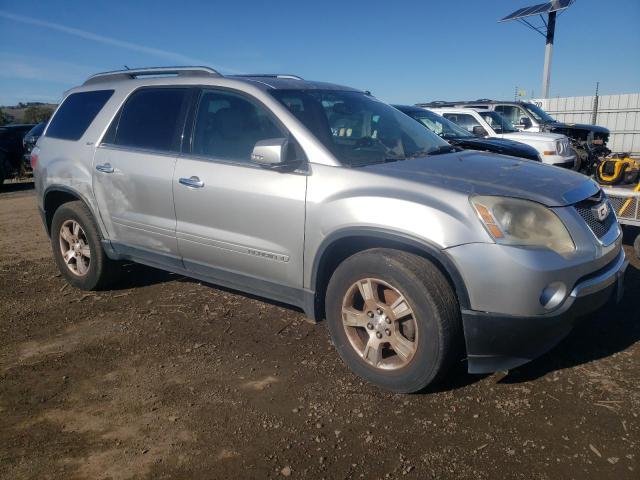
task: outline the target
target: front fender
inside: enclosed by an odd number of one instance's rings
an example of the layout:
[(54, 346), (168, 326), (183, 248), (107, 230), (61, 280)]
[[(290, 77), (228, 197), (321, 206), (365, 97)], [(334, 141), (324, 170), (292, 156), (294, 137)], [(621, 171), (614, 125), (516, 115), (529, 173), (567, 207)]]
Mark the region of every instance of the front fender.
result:
[(454, 286), (461, 308), (469, 308), (469, 296), (462, 277), (456, 266), (447, 253), (436, 245), (426, 240), (403, 234), (386, 229), (374, 227), (349, 227), (338, 230), (327, 236), (319, 246), (314, 257), (310, 272), (310, 290), (316, 292), (318, 288), (318, 282), (322, 263), (326, 260), (325, 256), (336, 242), (349, 238), (368, 238), (390, 243), (399, 247), (417, 251), (430, 258), (447, 274)]

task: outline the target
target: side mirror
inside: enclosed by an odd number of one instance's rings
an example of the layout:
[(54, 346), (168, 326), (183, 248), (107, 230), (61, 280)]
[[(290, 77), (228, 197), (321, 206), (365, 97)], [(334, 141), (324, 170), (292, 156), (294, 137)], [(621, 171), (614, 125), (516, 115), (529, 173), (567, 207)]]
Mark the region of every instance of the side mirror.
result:
[(526, 117), (524, 116), (520, 118), (520, 125), (521, 125), (526, 129), (531, 128), (532, 124), (532, 123), (529, 117)]
[(270, 167), (277, 167), (285, 165), (287, 164), (288, 139), (284, 138), (272, 138), (258, 141), (253, 148), (251, 155), (251, 161), (263, 166)]
[(473, 135), (474, 135), (478, 137), (485, 137), (487, 134), (487, 132), (481, 125), (477, 125), (473, 127), (472, 131)]

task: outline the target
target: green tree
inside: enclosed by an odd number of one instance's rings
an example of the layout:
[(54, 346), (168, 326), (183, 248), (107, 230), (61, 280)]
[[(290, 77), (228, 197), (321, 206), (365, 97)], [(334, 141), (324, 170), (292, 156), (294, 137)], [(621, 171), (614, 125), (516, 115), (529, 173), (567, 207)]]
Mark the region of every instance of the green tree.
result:
[(24, 114), (24, 123), (38, 123), (46, 121), (49, 119), (53, 112), (52, 108), (39, 105), (32, 105), (27, 107)]
[(8, 123), (9, 123), (10, 120), (8, 116), (0, 109), (0, 125), (4, 125)]

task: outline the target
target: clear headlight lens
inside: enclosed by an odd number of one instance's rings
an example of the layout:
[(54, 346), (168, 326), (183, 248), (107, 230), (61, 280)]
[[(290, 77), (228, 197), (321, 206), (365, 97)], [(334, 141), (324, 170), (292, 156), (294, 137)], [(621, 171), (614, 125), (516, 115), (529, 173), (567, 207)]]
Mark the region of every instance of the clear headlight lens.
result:
[(495, 196), (473, 196), (470, 200), (481, 221), (488, 232), (497, 243), (522, 246), (546, 247), (562, 255), (575, 251), (575, 245), (566, 227), (554, 212), (548, 208), (535, 202), (515, 198)]
[(562, 154), (563, 148), (561, 140), (557, 140), (556, 143), (556, 151), (558, 155)]

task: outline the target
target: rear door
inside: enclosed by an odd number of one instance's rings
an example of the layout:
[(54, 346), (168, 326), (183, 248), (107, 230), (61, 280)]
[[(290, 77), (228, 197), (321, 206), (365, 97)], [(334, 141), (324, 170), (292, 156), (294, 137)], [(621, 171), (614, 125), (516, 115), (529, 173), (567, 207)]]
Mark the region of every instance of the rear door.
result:
[(178, 87), (144, 87), (131, 94), (114, 120), (101, 144), (96, 150), (94, 161), (94, 190), (102, 218), (114, 247), (119, 253), (131, 255), (156, 263), (168, 263), (181, 267), (176, 238), (176, 220), (173, 202), (173, 175), (189, 100), (192, 89)]
[[(174, 178), (174, 196), (177, 219), (178, 246), (186, 268), (193, 272), (229, 282), (238, 281), (240, 289), (253, 285), (255, 290), (273, 289), (273, 284), (299, 288), (302, 284), (306, 180), (306, 173), (302, 171), (279, 171), (259, 166), (251, 161), (251, 152), (256, 142), (264, 139), (288, 137), (290, 135), (269, 110), (255, 99), (242, 93), (223, 89), (204, 89), (200, 95), (195, 113), (190, 153), (183, 154), (177, 161)], [(303, 155), (295, 147), (291, 155)], [(272, 296), (280, 296), (281, 291), (276, 291)]]

